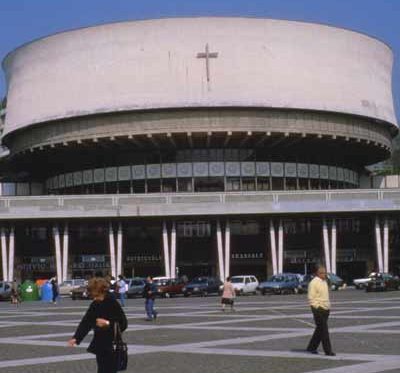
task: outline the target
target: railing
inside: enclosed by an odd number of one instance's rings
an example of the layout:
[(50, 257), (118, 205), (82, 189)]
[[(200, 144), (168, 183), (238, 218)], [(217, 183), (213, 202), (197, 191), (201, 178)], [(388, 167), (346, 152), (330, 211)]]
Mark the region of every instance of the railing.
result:
[(400, 189), (385, 190), (379, 189), (364, 190), (358, 189), (345, 189), (347, 190), (278, 191), (254, 192), (204, 193), (143, 194), (99, 195), (81, 195), (0, 197), (0, 219), (76, 217), (159, 216), (186, 215), (254, 214), (261, 214), (335, 212), (370, 211), (395, 211), (400, 209)]

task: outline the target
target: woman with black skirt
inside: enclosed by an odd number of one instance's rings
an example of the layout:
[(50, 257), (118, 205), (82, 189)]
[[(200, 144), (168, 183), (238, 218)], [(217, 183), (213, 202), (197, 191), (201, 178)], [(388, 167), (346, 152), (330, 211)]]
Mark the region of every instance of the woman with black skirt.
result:
[(88, 291), (93, 299), (93, 301), (79, 325), (72, 339), (67, 342), (69, 346), (79, 345), (84, 338), (88, 334), (90, 330), (94, 329), (94, 336), (87, 350), (95, 354), (98, 367), (98, 373), (116, 373), (116, 364), (112, 348), (112, 344), (114, 337), (114, 326), (117, 322), (122, 333), (127, 327), (127, 319), (119, 303), (114, 297), (109, 295), (109, 283), (103, 278), (97, 277), (90, 280), (88, 286)]

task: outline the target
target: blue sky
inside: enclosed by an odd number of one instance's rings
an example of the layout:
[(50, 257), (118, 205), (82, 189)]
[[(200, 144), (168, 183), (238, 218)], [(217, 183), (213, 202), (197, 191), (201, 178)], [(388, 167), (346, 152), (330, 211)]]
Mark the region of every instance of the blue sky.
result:
[[(75, 28), (116, 21), (164, 17), (189, 16), (193, 15), (200, 16), (212, 15), (217, 16), (240, 16), (263, 17), (315, 22), (353, 29), (377, 37), (390, 45), (394, 53), (395, 61), (393, 82), (397, 117), (400, 118), (400, 0), (0, 0), (0, 58), (3, 59), (6, 54), (23, 43), (57, 32)], [(0, 97), (5, 95), (5, 84), (3, 74), (0, 80)]]

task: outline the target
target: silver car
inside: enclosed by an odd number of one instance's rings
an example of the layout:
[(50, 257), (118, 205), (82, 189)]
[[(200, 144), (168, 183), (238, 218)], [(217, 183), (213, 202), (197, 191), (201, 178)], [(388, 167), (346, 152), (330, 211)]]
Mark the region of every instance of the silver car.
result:
[(63, 282), (59, 285), (59, 294), (62, 295), (70, 295), (72, 290), (77, 288), (81, 286), (83, 286), (87, 284), (87, 281), (83, 279), (70, 279), (72, 280), (67, 280)]

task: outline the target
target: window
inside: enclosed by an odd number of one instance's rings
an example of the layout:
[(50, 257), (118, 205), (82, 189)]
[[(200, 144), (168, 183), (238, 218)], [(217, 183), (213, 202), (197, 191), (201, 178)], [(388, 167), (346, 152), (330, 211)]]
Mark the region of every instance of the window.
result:
[(229, 191), (239, 191), (240, 189), (240, 178), (230, 178), (230, 177), (226, 179), (226, 190)]
[(178, 234), (179, 236), (188, 237), (207, 237), (211, 236), (211, 226), (209, 222), (203, 221), (195, 221), (197, 222), (189, 221), (185, 221), (187, 222), (178, 223)]

